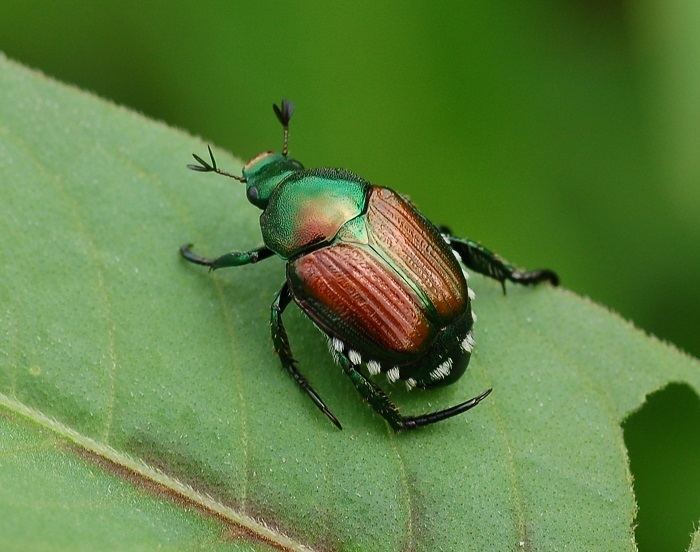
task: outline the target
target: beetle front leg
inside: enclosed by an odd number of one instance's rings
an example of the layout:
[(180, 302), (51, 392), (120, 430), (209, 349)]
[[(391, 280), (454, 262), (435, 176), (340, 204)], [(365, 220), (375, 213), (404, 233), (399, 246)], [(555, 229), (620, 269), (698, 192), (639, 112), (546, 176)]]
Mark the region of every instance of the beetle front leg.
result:
[(402, 416), (395, 405), (381, 388), (365, 377), (362, 373), (358, 371), (345, 353), (339, 353), (339, 361), (344, 371), (350, 378), (358, 391), (363, 397), (379, 414), (383, 416), (395, 431), (413, 429), (440, 421), (460, 414), (474, 407), (490, 393), (491, 389), (487, 390), (482, 394), (467, 401), (447, 409), (417, 416)]
[(213, 259), (203, 257), (195, 253), (191, 250), (192, 244), (185, 244), (180, 247), (179, 251), (183, 258), (192, 263), (207, 266), (212, 270), (227, 267), (241, 266), (248, 264), (252, 264), (274, 255), (274, 252), (267, 247), (263, 246), (253, 250), (241, 252), (238, 251), (230, 252)]
[(276, 295), (271, 308), (271, 328), (274, 347), (278, 355), (283, 366), (292, 377), (307, 394), (318, 408), (335, 424), (338, 429), (342, 429), (341, 424), (317, 393), (311, 386), (306, 379), (298, 370), (296, 366), (296, 360), (293, 358), (287, 334), (282, 321), (282, 314), (290, 302), (292, 298), (288, 283), (285, 283)]
[(559, 285), (559, 278), (554, 271), (547, 269), (528, 271), (523, 271), (511, 265), (482, 245), (472, 240), (456, 238), (448, 234), (442, 234), (453, 250), (457, 252), (465, 265), (475, 271), (500, 281), (505, 294), (505, 280), (525, 285), (532, 285), (547, 281), (555, 286)]

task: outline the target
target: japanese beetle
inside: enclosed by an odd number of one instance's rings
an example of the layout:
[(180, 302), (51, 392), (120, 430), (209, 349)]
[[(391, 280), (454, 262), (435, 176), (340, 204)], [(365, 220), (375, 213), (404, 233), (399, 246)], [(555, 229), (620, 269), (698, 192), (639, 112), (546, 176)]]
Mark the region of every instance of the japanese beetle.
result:
[(402, 380), (408, 388), (430, 388), (455, 382), (466, 370), (474, 344), (472, 329), (475, 319), (470, 303), (474, 297), (462, 265), (501, 282), (505, 293), (505, 281), (529, 285), (546, 281), (558, 286), (558, 276), (551, 270), (520, 271), (475, 241), (457, 238), (431, 224), (405, 197), (388, 188), (375, 186), (350, 171), (333, 168), (305, 169), (300, 162), (288, 156), (288, 128), (293, 109), (291, 103), (285, 100), (272, 107), (284, 130), (282, 153), (264, 151), (245, 164), (240, 177), (219, 169), (209, 147), (210, 163), (193, 153), (196, 164), (187, 166), (194, 171), (219, 173), (246, 184), (247, 199), (262, 210), (260, 223), (264, 246), (245, 252), (234, 251), (210, 260), (193, 252), (190, 243), (179, 248), (185, 260), (214, 269), (255, 263), (276, 254), (286, 260), (286, 279), (271, 306), (272, 341), (283, 366), (322, 412), (340, 429), (339, 421), (297, 368), (282, 320), (282, 313), (292, 299), (327, 337), (330, 351), (365, 400), (397, 430), (412, 429), (451, 417), (475, 407), (492, 389), (451, 408), (417, 416), (403, 416), (371, 376), (383, 373), (391, 383)]

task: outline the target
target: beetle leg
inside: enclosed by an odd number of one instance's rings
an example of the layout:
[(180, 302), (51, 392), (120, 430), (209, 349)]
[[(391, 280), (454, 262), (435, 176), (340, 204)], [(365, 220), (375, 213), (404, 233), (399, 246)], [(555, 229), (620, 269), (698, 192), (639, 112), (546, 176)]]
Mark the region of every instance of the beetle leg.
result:
[(465, 402), (444, 410), (434, 412), (417, 416), (402, 416), (395, 405), (381, 388), (368, 379), (354, 367), (346, 353), (339, 353), (339, 361), (344, 371), (350, 378), (358, 391), (374, 410), (384, 417), (395, 431), (411, 429), (427, 425), (446, 419), (464, 412), (474, 407), (490, 393), (491, 388), (480, 395)]
[(475, 241), (456, 238), (448, 234), (443, 234), (446, 240), (455, 252), (459, 254), (462, 261), (466, 266), (477, 272), (498, 280), (502, 285), (505, 294), (505, 280), (525, 285), (532, 285), (547, 281), (556, 287), (559, 283), (559, 278), (554, 271), (547, 269), (528, 271), (523, 271), (509, 264), (494, 253)]
[(228, 267), (240, 266), (255, 263), (274, 255), (273, 251), (264, 246), (258, 248), (253, 250), (241, 252), (238, 251), (230, 252), (213, 259), (203, 257), (195, 253), (191, 250), (192, 244), (183, 244), (179, 250), (182, 257), (192, 263), (207, 266), (212, 270)]
[(285, 283), (277, 294), (271, 306), (271, 328), (274, 347), (280, 359), (283, 366), (298, 384), (304, 390), (314, 403), (340, 430), (342, 428), (341, 424), (301, 373), (297, 369), (295, 360), (292, 355), (287, 334), (282, 321), (282, 313), (288, 305), (292, 298), (288, 283)]
[(338, 355), (338, 360), (343, 370), (350, 379), (358, 391), (362, 396), (372, 407), (377, 412), (386, 419), (393, 429), (398, 431), (404, 428), (404, 419), (397, 408), (382, 389), (371, 381), (366, 378), (363, 374), (356, 369), (350, 360), (343, 352)]

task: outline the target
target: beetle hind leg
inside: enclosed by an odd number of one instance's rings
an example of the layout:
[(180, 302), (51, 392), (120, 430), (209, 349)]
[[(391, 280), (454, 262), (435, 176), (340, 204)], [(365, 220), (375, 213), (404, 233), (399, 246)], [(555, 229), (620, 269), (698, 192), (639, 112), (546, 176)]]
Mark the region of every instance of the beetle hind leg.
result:
[(395, 405), (380, 387), (365, 377), (351, 360), (347, 351), (338, 352), (338, 360), (343, 370), (350, 379), (358, 391), (374, 410), (385, 418), (395, 431), (411, 429), (427, 425), (455, 416), (473, 408), (491, 392), (491, 388), (480, 395), (450, 408), (416, 416), (403, 416)]
[(342, 429), (341, 424), (335, 416), (297, 368), (296, 361), (292, 355), (287, 334), (282, 321), (282, 314), (292, 299), (288, 284), (286, 282), (277, 294), (271, 308), (271, 328), (274, 347), (278, 355), (283, 366), (292, 377), (311, 399), (314, 403), (334, 424), (338, 429)]
[[(457, 238), (446, 232), (442, 236), (464, 264), (468, 267), (477, 272), (500, 281), (505, 294), (505, 282), (509, 281), (523, 285), (532, 285), (547, 282), (555, 286), (559, 285), (559, 277), (554, 271), (547, 269), (541, 269), (529, 271), (521, 270), (508, 263), (491, 251), (475, 241)], [(444, 226), (441, 230), (448, 230)]]

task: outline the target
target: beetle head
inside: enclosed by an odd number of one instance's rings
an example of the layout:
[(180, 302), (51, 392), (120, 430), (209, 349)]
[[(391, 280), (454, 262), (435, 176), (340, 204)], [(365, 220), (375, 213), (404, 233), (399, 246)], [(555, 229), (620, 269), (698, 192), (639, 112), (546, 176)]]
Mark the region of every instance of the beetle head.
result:
[(245, 164), (242, 172), (246, 187), (246, 194), (249, 201), (264, 210), (273, 191), (279, 183), (292, 173), (303, 169), (301, 163), (282, 154), (270, 151), (266, 151), (259, 154)]

